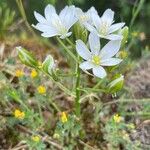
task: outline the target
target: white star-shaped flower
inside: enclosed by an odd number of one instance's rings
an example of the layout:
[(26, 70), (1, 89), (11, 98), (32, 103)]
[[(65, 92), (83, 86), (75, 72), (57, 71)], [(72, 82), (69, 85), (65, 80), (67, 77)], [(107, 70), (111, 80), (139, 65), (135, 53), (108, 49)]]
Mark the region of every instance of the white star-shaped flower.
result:
[(122, 39), (122, 35), (120, 35), (113, 32), (115, 32), (122, 28), (125, 24), (126, 23), (119, 23), (113, 24), (114, 22), (114, 13), (111, 9), (107, 9), (100, 18), (97, 14), (92, 13), (92, 19), (94, 26), (89, 25), (91, 24), (86, 24), (86, 28), (91, 32), (93, 32), (99, 36), (99, 37), (111, 40), (118, 40)]
[(78, 54), (85, 60), (84, 62), (80, 64), (80, 68), (84, 71), (91, 69), (92, 69), (94, 75), (100, 78), (103, 78), (107, 75), (105, 69), (101, 66), (113, 66), (118, 64), (123, 60), (116, 58), (111, 58), (115, 55), (116, 55), (120, 48), (121, 42), (120, 40), (111, 41), (109, 42), (100, 50), (100, 40), (98, 36), (92, 33), (90, 33), (89, 38), (90, 51), (87, 47), (83, 41), (79, 40), (76, 41), (76, 49)]
[(57, 15), (55, 8), (51, 5), (50, 4), (46, 6), (44, 13), (45, 13), (45, 17), (44, 17), (35, 11), (34, 14), (34, 15), (38, 22), (36, 25), (34, 25), (32, 26), (43, 33), (41, 34), (43, 37), (47, 37), (60, 36), (61, 39), (63, 39), (70, 36), (73, 33), (68, 31), (77, 21), (78, 20), (76, 16), (75, 15), (76, 10), (74, 6), (67, 6), (61, 11), (59, 15)]
[(98, 15), (98, 14), (95, 8), (93, 7), (91, 7), (87, 12), (83, 12), (80, 8), (76, 8), (76, 17), (77, 17), (80, 24), (80, 25), (85, 26), (86, 23), (87, 25), (87, 23), (92, 25), (92, 14)]

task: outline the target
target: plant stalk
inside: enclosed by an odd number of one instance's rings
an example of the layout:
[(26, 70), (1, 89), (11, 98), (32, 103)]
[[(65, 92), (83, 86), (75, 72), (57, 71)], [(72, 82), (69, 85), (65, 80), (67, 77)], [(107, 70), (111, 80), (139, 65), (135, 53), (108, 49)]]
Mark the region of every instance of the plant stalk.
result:
[(78, 64), (78, 61), (76, 57), (67, 47), (61, 40), (61, 38), (60, 40), (57, 36), (57, 40), (60, 44), (66, 51)]
[(77, 76), (76, 74), (76, 84), (75, 89), (76, 87), (76, 92), (75, 105), (75, 112), (77, 117), (80, 117), (81, 110), (80, 105), (80, 79), (81, 71), (80, 73), (79, 63), (77, 63), (76, 72)]
[(31, 32), (34, 37), (35, 35), (35, 34), (30, 25), (28, 22), (24, 8), (22, 1), (23, 0), (16, 0), (16, 2), (18, 6), (20, 13), (25, 23), (25, 24), (30, 32)]

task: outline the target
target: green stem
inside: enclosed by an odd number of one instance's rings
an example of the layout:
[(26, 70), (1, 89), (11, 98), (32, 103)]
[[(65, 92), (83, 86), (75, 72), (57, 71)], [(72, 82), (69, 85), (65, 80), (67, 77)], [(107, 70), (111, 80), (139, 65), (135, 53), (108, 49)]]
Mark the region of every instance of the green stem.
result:
[(57, 37), (57, 40), (60, 44), (66, 51), (77, 63), (78, 61), (76, 57), (67, 47), (62, 41), (62, 40)]
[(75, 86), (76, 90), (76, 94), (75, 103), (75, 108), (76, 114), (79, 118), (80, 116), (80, 112), (81, 114), (80, 110), (81, 112), (80, 108), (81, 110), (80, 105), (80, 76), (81, 72), (80, 71), (79, 65), (77, 62), (76, 74), (77, 72), (76, 84), (76, 88)]
[(100, 80), (93, 88), (94, 89), (98, 88), (101, 84), (103, 81), (104, 80)]
[(57, 112), (61, 112), (61, 111), (57, 105), (50, 99), (50, 101), (49, 101), (52, 106), (54, 107)]
[(38, 100), (37, 102), (38, 108), (40, 117), (43, 123), (43, 121), (44, 121), (42, 112), (40, 103), (39, 102)]
[[(145, 1), (146, 0), (140, 0), (140, 2), (139, 2), (136, 10), (135, 11), (135, 7), (134, 5), (133, 12), (133, 16), (130, 23), (130, 29), (132, 27), (135, 21), (135, 20), (137, 17)], [(137, 4), (136, 2), (135, 5)]]
[(16, 0), (16, 2), (17, 4), (22, 17), (25, 23), (25, 24), (30, 32), (31, 32), (34, 37), (35, 35), (35, 33), (34, 32), (30, 26), (28, 22), (24, 8), (22, 1), (23, 0)]
[(41, 69), (38, 70), (46, 74), (58, 87), (67, 94), (73, 97), (75, 97), (74, 93), (71, 92), (73, 91), (71, 91), (60, 83), (60, 82), (54, 80), (51, 76), (52, 75), (50, 75), (46, 73)]
[(66, 38), (67, 42), (73, 47), (71, 48), (75, 48), (75, 46), (69, 38)]

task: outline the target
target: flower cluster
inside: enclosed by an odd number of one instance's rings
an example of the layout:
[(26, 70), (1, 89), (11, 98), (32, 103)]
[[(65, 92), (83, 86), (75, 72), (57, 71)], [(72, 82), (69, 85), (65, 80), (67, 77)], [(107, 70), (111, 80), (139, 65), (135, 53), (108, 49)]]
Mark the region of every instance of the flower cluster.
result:
[[(58, 14), (60, 15), (57, 14), (55, 9), (51, 4), (47, 5), (44, 12), (45, 16), (46, 17), (44, 17), (35, 11), (34, 15), (38, 22), (35, 26), (34, 24), (33, 27), (42, 32), (41, 36), (46, 37), (50, 37), (59, 36), (62, 40), (68, 37), (73, 33), (69, 31), (71, 30), (70, 29), (74, 24), (78, 23), (82, 26), (88, 31), (90, 32), (88, 42), (89, 42), (90, 50), (89, 49), (86, 45), (81, 39), (77, 39), (76, 44), (76, 49), (78, 54), (85, 60), (84, 62), (80, 64), (80, 68), (84, 71), (90, 70), (91, 68), (94, 75), (100, 78), (104, 78), (107, 74), (103, 66), (113, 66), (119, 64), (122, 60), (118, 58), (113, 58), (118, 52), (120, 48), (121, 44), (121, 41), (123, 37), (121, 33), (122, 32), (117, 32), (126, 24), (124, 23), (115, 23), (114, 25), (114, 13), (111, 9), (107, 9), (100, 18), (98, 14), (94, 7), (91, 7), (87, 12), (83, 12), (81, 9), (74, 6), (67, 6)], [(110, 40), (102, 49), (100, 45), (100, 43), (100, 38)]]

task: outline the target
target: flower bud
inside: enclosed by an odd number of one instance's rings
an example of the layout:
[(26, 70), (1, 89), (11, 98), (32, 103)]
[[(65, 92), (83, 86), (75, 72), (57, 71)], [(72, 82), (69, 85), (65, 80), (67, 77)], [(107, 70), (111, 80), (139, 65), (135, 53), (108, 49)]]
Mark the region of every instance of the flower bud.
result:
[(45, 59), (43, 63), (42, 64), (42, 69), (47, 73), (51, 75), (52, 75), (54, 67), (55, 66), (53, 57), (50, 55), (48, 55)]
[(22, 63), (28, 66), (33, 67), (37, 67), (38, 66), (38, 62), (35, 58), (30, 52), (25, 49), (21, 47), (16, 47), (17, 51), (18, 49), (18, 54), (20, 59)]
[(79, 23), (78, 23), (74, 25), (74, 31), (76, 40), (80, 39), (84, 42), (87, 42), (88, 33), (85, 27), (83, 26)]
[(117, 76), (114, 80), (110, 82), (108, 86), (108, 90), (110, 93), (114, 93), (122, 89), (124, 81), (124, 76), (123, 75), (119, 75), (119, 77), (117, 74)]
[(121, 43), (121, 47), (124, 47), (128, 39), (128, 30), (129, 30), (127, 26), (126, 26), (122, 29), (121, 29), (120, 33), (122, 34), (123, 38)]

